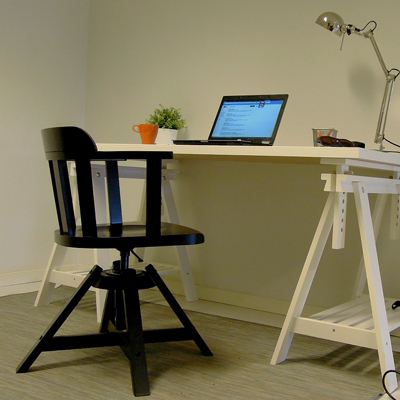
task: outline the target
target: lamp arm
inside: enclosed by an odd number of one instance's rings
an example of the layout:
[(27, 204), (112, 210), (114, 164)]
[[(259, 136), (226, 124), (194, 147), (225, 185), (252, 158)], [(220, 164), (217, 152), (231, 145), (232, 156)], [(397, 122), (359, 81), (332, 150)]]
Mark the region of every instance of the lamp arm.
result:
[(395, 78), (394, 74), (388, 74), (385, 87), (382, 103), (379, 116), (377, 128), (375, 136), (374, 143), (380, 144), (380, 150), (383, 150), (383, 146), (382, 144), (384, 137), (385, 128), (391, 100), (392, 95), (394, 86)]
[(394, 86), (395, 79), (397, 78), (398, 74), (395, 75), (388, 70), (382, 56), (374, 37), (373, 31), (369, 30), (366, 32), (361, 32), (357, 30), (352, 30), (352, 32), (370, 39), (372, 45), (374, 49), (386, 78), (386, 83), (379, 116), (375, 137), (374, 142), (380, 145), (380, 150), (383, 150), (383, 146), (382, 144), (384, 137), (385, 128), (391, 100)]
[(364, 33), (362, 33), (360, 34), (366, 38), (370, 39), (372, 45), (375, 51), (381, 66), (386, 77), (388, 77), (389, 73), (380, 51), (374, 37), (373, 31), (371, 30), (368, 31)]

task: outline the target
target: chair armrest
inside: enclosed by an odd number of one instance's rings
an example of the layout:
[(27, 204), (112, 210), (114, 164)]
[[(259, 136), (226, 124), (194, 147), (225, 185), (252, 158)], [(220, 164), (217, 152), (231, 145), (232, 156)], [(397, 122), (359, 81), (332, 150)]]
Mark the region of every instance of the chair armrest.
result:
[(97, 161), (120, 160), (140, 160), (163, 159), (173, 159), (173, 151), (96, 151), (91, 158), (92, 160)]

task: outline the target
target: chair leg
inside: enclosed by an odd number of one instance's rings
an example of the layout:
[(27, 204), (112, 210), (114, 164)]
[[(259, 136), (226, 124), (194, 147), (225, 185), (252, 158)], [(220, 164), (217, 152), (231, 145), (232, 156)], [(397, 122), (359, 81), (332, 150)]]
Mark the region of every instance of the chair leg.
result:
[(122, 331), (126, 329), (125, 313), (124, 308), (124, 301), (123, 294), (122, 290), (112, 289), (108, 290), (103, 311), (103, 316), (100, 325), (99, 333), (104, 333), (109, 332), (109, 323), (113, 324), (113, 330)]
[(144, 340), (137, 280), (136, 271), (128, 270), (129, 274), (124, 278), (124, 284), (118, 288), (108, 289), (107, 297), (104, 309), (103, 316), (100, 328), (100, 333), (107, 333), (110, 331), (124, 333), (124, 344), (119, 345), (130, 361), (132, 385), (133, 392), (135, 396), (146, 396), (150, 394), (150, 388), (147, 369), (147, 365)]
[(212, 356), (213, 354), (194, 326), (173, 295), (160, 276), (156, 270), (153, 265), (149, 264), (146, 268), (147, 272), (158, 288), (163, 296), (170, 306), (178, 318), (198, 347), (204, 356)]
[(53, 338), (53, 337), (65, 321), (83, 297), (88, 291), (97, 281), (102, 271), (100, 267), (95, 265), (79, 286), (73, 297), (71, 299), (61, 310), (45, 331), (18, 366), (16, 372), (19, 373), (27, 372), (31, 366), (40, 354), (41, 352), (46, 350)]
[(107, 292), (103, 310), (103, 313), (100, 325), (99, 333), (105, 333), (109, 332), (109, 324), (111, 321), (114, 325), (115, 323), (114, 317), (115, 313), (115, 297), (114, 291), (110, 290), (107, 290)]
[(100, 333), (108, 333), (110, 330), (119, 332), (115, 323), (116, 313), (123, 311), (126, 321), (127, 335), (125, 344), (120, 346), (130, 361), (132, 385), (133, 392), (135, 396), (146, 396), (150, 394), (144, 339), (140, 308), (140, 304), (137, 287), (133, 284), (129, 288), (123, 291), (123, 299), (122, 310), (116, 311), (115, 291), (110, 289), (108, 293), (100, 329)]
[(135, 396), (145, 396), (150, 394), (150, 389), (148, 376), (146, 356), (142, 323), (138, 290), (136, 285), (131, 288), (124, 290), (124, 301), (128, 336), (129, 342), (127, 350), (130, 362), (133, 392)]

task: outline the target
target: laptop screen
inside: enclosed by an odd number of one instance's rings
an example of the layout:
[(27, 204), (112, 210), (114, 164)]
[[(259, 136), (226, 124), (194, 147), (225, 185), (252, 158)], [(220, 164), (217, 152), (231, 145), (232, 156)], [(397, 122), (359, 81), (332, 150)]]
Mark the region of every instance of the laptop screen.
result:
[(259, 141), (266, 141), (272, 144), (275, 138), (279, 125), (288, 97), (288, 95), (257, 95), (253, 96), (224, 96), (213, 125), (209, 138), (210, 140), (233, 139), (241, 139)]

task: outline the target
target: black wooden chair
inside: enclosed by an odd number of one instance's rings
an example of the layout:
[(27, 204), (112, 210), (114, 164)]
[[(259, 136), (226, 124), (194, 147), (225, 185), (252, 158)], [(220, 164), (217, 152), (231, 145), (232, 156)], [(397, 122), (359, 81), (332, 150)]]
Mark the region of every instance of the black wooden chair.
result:
[[(152, 265), (148, 265), (142, 273), (129, 267), (129, 259), (135, 248), (190, 245), (204, 243), (204, 236), (199, 232), (190, 228), (161, 221), (161, 202), (162, 160), (173, 158), (173, 153), (164, 151), (110, 152), (99, 152), (95, 143), (86, 132), (76, 127), (47, 128), (41, 132), (46, 155), (49, 165), (60, 229), (54, 233), (56, 243), (65, 247), (86, 248), (118, 249), (120, 255), (119, 259), (113, 262), (113, 267), (105, 271), (99, 266), (95, 265), (78, 288), (72, 298), (59, 313), (35, 344), (17, 368), (17, 372), (27, 372), (42, 351), (48, 351), (111, 346), (120, 346), (130, 360), (133, 391), (135, 396), (150, 395), (145, 348), (145, 343), (193, 340), (203, 355), (211, 357), (212, 353)], [(146, 221), (133, 223), (123, 222), (118, 168), (119, 162), (127, 160), (144, 160), (146, 164)], [(63, 336), (55, 334), (82, 298), (91, 287), (107, 289), (107, 297), (99, 333), (85, 335)], [(158, 288), (182, 324), (181, 328), (143, 331), (138, 290), (156, 286)], [(91, 170), (91, 162), (105, 162), (109, 212), (109, 224), (97, 224)], [(70, 160), (75, 163), (81, 225), (77, 227), (67, 164)]]

